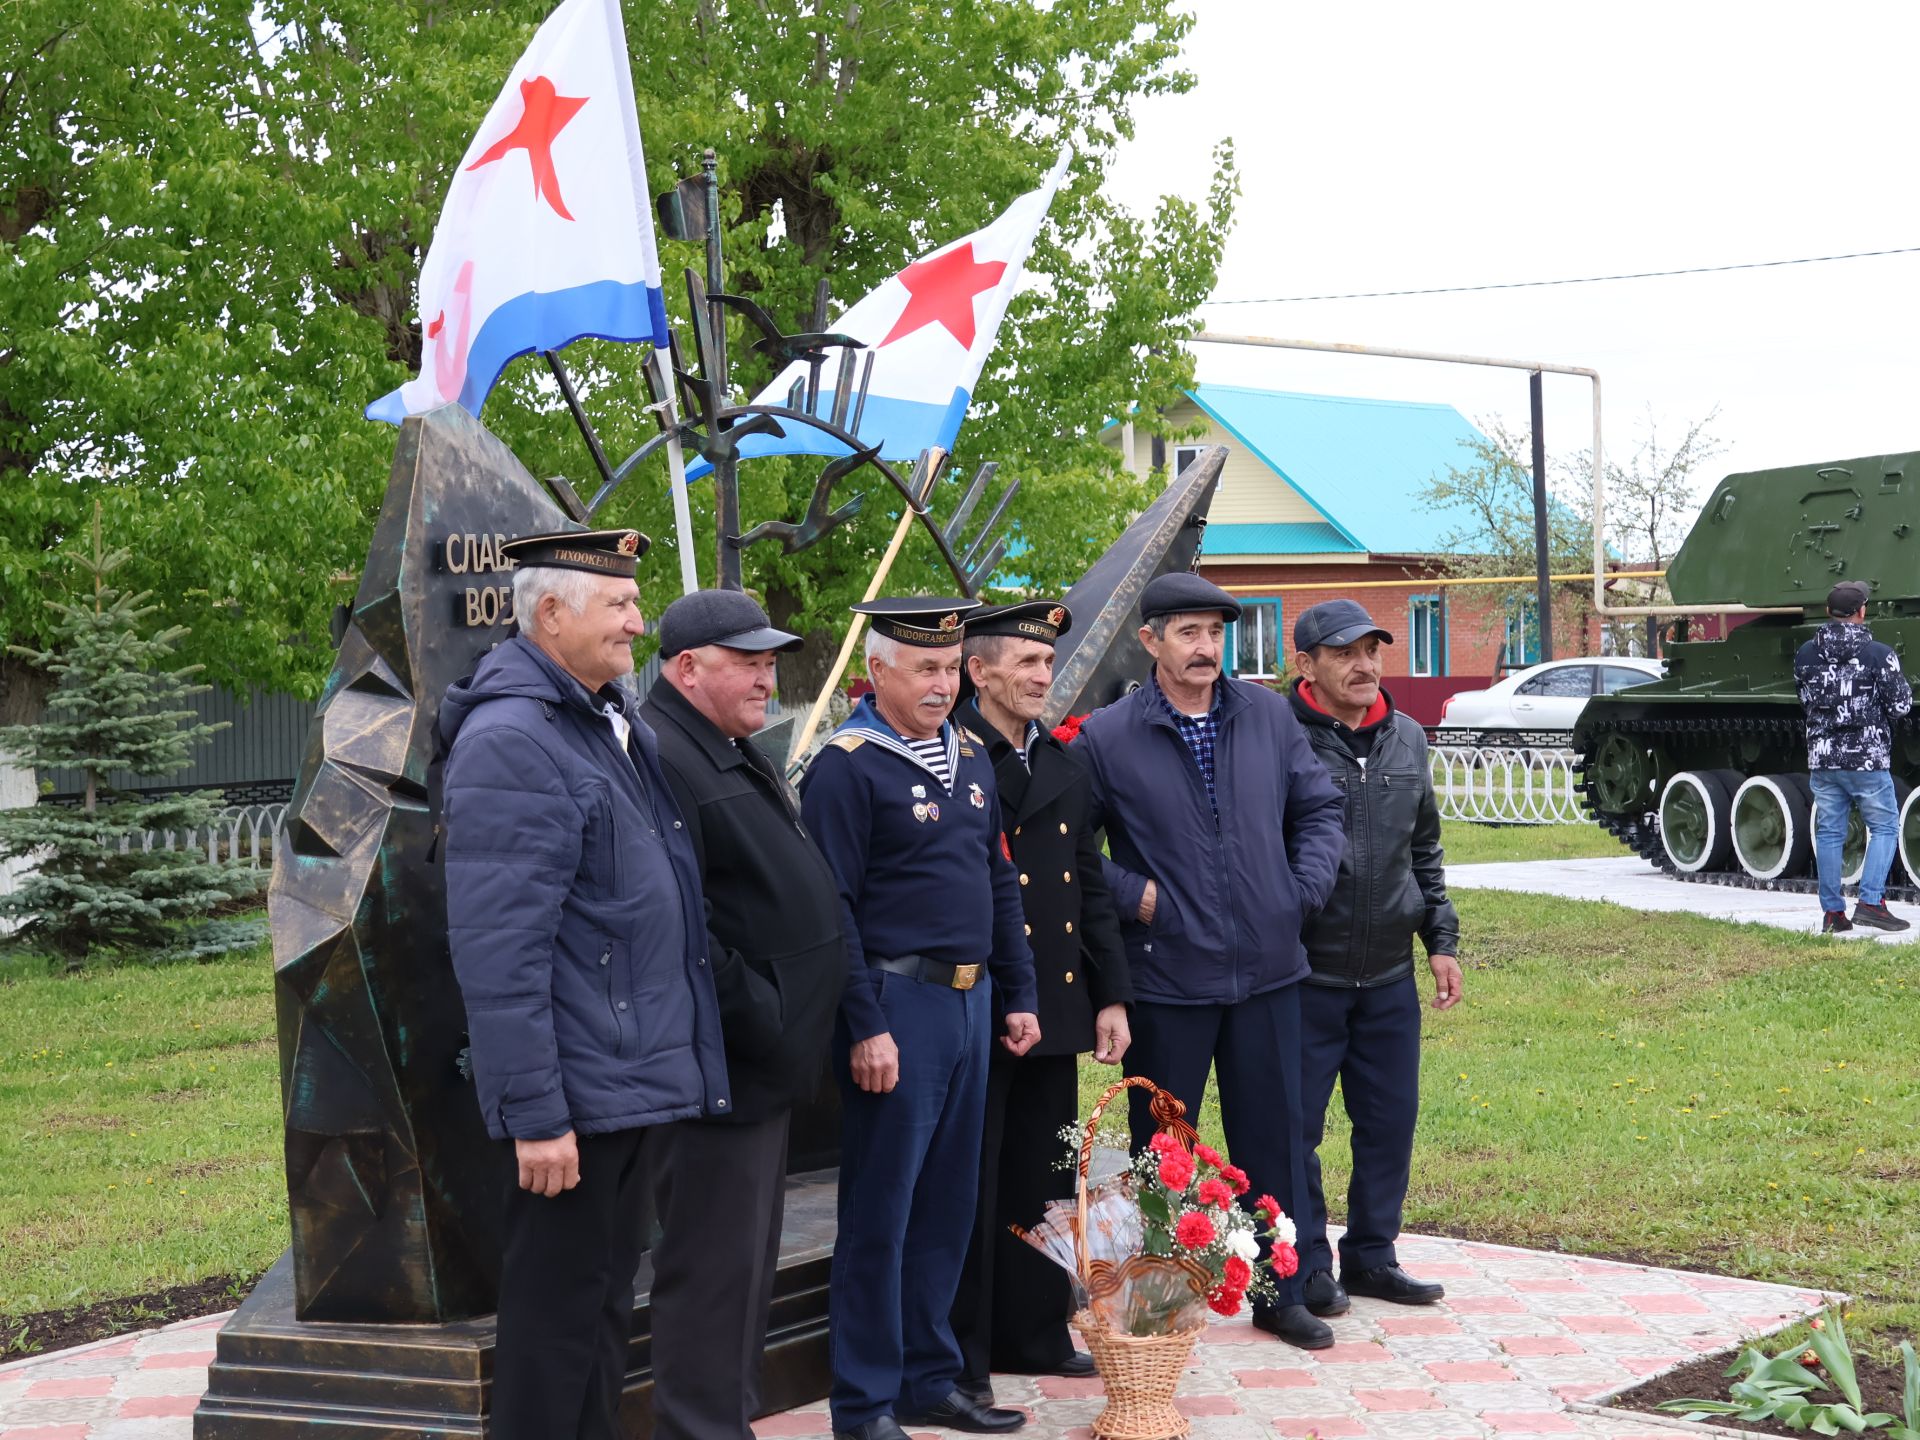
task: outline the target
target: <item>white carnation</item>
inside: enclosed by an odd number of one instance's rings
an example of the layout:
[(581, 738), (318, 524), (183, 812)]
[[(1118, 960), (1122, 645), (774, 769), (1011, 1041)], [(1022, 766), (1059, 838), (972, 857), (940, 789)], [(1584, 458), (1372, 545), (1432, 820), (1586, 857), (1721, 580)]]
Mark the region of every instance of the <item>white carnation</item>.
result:
[(1227, 1246), (1232, 1253), (1249, 1262), (1254, 1261), (1258, 1256), (1259, 1250), (1257, 1238), (1247, 1230), (1235, 1228), (1227, 1238)]
[(1290, 1218), (1283, 1215), (1275, 1223), (1274, 1228), (1277, 1241), (1289, 1244), (1295, 1243), (1296, 1237), (1296, 1232), (1294, 1224)]

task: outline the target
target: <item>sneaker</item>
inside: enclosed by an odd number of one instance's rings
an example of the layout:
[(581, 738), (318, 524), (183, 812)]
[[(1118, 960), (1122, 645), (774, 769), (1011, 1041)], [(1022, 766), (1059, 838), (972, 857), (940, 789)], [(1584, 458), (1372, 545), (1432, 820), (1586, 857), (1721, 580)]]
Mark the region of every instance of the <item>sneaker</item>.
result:
[(1853, 923), (1848, 919), (1847, 912), (1843, 909), (1835, 911), (1823, 911), (1821, 934), (1831, 934), (1844, 933), (1853, 929)]
[(1911, 928), (1910, 922), (1892, 915), (1884, 902), (1871, 905), (1861, 902), (1856, 903), (1850, 924), (1855, 927), (1865, 927), (1886, 932), (1902, 932)]

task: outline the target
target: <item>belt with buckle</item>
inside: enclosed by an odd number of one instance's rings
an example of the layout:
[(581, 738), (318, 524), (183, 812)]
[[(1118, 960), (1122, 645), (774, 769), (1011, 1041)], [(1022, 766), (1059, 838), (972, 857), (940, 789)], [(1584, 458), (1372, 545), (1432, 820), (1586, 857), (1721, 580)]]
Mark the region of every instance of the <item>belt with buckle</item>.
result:
[(895, 958), (877, 958), (868, 962), (875, 968), (893, 973), (905, 975), (922, 982), (960, 990), (970, 990), (977, 982), (983, 967), (978, 964), (954, 965), (936, 961), (920, 955), (908, 955)]

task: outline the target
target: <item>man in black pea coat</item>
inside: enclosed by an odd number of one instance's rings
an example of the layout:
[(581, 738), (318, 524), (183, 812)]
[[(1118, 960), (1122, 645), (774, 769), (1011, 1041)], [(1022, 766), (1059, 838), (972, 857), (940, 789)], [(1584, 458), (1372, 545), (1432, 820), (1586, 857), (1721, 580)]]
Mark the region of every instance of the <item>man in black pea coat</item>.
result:
[(1097, 833), (1089, 827), (1090, 783), (1078, 761), (1039, 721), (1051, 682), (1055, 642), (1072, 624), (1067, 607), (1044, 601), (979, 609), (966, 622), (965, 679), (969, 693), (955, 713), (960, 724), (985, 738), (1002, 804), (1003, 839), (1019, 871), (1028, 940), (1034, 954), (1042, 1039), (1024, 1058), (997, 1049), (990, 1062), (976, 1226), (952, 1316), (965, 1367), (960, 1385), (983, 1403), (991, 1403), (990, 1372), (1091, 1375), (1092, 1363), (1070, 1340), (1071, 1289), (1065, 1272), (1007, 1230), (1038, 1223), (1048, 1200), (1072, 1193), (1072, 1180), (1057, 1167), (1066, 1150), (1059, 1132), (1078, 1118), (1077, 1053), (1091, 1050), (1102, 1063), (1118, 1064), (1130, 1041), (1126, 1006), (1132, 998), (1125, 947), (1103, 872)]
[(749, 738), (764, 725), (776, 652), (799, 647), (800, 638), (773, 628), (755, 601), (740, 592), (702, 591), (675, 600), (660, 617), (662, 672), (640, 712), (658, 736), (660, 759), (703, 875), (708, 941), (733, 1101), (728, 1117), (676, 1126), (655, 1165), (656, 1202), (663, 1231), (674, 1241), (656, 1251), (652, 1297), (655, 1436), (660, 1440), (749, 1440), (780, 1240), (790, 1112), (825, 1076), (829, 1039), (848, 970), (836, 877), (800, 821), (799, 802), (779, 769)]

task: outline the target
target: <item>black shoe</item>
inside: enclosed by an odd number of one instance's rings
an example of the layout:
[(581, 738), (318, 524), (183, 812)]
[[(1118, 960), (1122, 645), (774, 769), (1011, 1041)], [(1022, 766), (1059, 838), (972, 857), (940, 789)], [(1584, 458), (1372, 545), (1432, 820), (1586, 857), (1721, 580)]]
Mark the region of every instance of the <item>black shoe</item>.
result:
[(1054, 1375), (1069, 1378), (1090, 1378), (1098, 1373), (1091, 1354), (1075, 1349), (1072, 1354), (1049, 1372)]
[(1444, 1297), (1445, 1290), (1442, 1284), (1417, 1281), (1397, 1265), (1392, 1264), (1353, 1271), (1343, 1271), (1340, 1280), (1345, 1289), (1352, 1295), (1378, 1299), (1402, 1305), (1423, 1305), (1435, 1303)]
[(1884, 902), (1871, 905), (1860, 902), (1855, 905), (1850, 924), (1854, 927), (1865, 927), (1886, 932), (1902, 932), (1911, 928), (1910, 922), (1892, 915)]
[(1328, 1349), (1334, 1342), (1334, 1334), (1331, 1328), (1311, 1314), (1305, 1305), (1294, 1304), (1267, 1309), (1256, 1309), (1252, 1318), (1255, 1327), (1277, 1336), (1295, 1347), (1307, 1350)]
[[(1021, 1411), (981, 1405), (969, 1398), (963, 1391), (956, 1389), (943, 1401), (925, 1411), (900, 1414), (897, 1418), (901, 1423), (911, 1425), (929, 1425), (976, 1434), (1004, 1434), (1021, 1428), (1027, 1421), (1027, 1416)], [(886, 1437), (863, 1437), (863, 1440), (886, 1440)]]
[(848, 1430), (837, 1430), (833, 1432), (833, 1440), (908, 1440), (906, 1433), (893, 1416), (881, 1416)]
[(963, 1376), (955, 1381), (955, 1390), (966, 1397), (977, 1406), (990, 1408), (995, 1404), (995, 1400), (991, 1379), (987, 1377), (973, 1378)]
[(1349, 1296), (1330, 1271), (1318, 1270), (1308, 1276), (1304, 1285), (1304, 1303), (1309, 1313), (1317, 1317), (1329, 1317), (1347, 1313), (1350, 1308)]
[(1848, 918), (1846, 913), (1844, 909), (1835, 911), (1823, 911), (1821, 934), (1833, 934), (1844, 933), (1853, 929), (1853, 923)]

